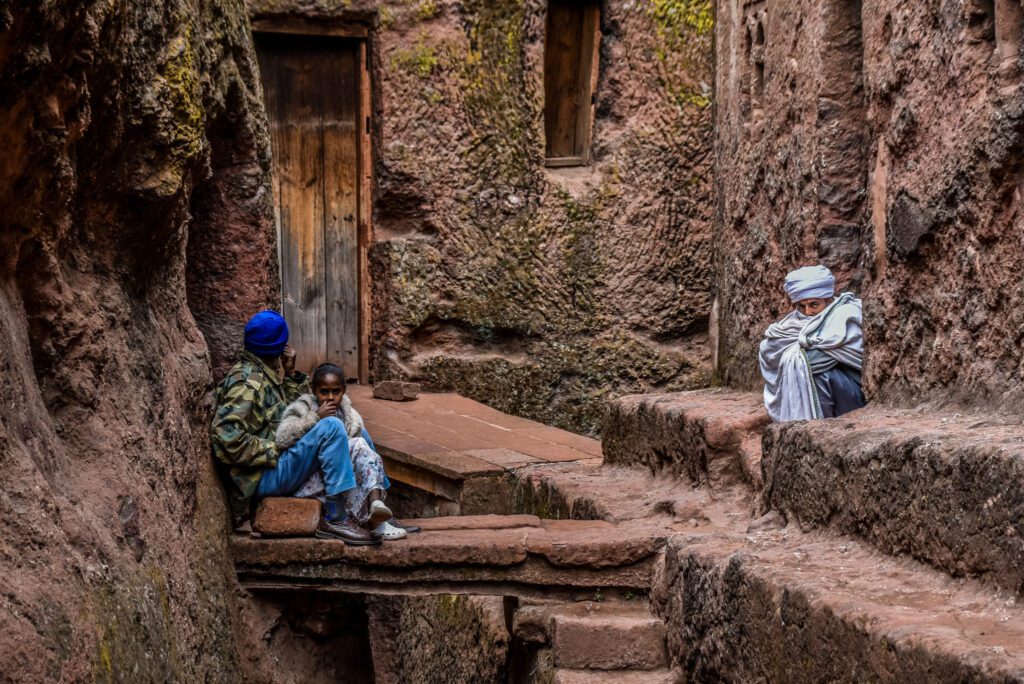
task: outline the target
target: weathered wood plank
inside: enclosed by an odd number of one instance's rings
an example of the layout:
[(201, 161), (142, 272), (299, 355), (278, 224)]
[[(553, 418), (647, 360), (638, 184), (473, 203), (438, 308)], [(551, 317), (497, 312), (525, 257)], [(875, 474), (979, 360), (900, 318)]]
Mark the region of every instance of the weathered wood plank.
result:
[(359, 206), (359, 263), (360, 331), (359, 376), (360, 382), (366, 384), (370, 383), (369, 370), (369, 339), (371, 324), (371, 308), (369, 262), (368, 251), (373, 239), (372, 208), (373, 170), (371, 121), (372, 103), (370, 57), (367, 41), (361, 41), (359, 53), (360, 61), (359, 65), (360, 99), (359, 117), (360, 131), (359, 145), (360, 155), (360, 176), (358, 188)]
[(283, 311), (291, 330), (290, 344), (297, 350), (299, 368), (309, 368), (326, 354), (326, 304), (324, 296), (323, 246), (323, 229), (324, 219), (321, 136), (321, 102), (314, 56), (301, 37), (263, 36), (260, 42), (260, 60), (271, 127), (274, 177), (280, 246)]
[(327, 324), (326, 354), (329, 360), (343, 367), (347, 379), (359, 379), (359, 230), (358, 223), (359, 211), (357, 190), (359, 173), (358, 124), (360, 100), (357, 43), (337, 40), (329, 50), (324, 50), (317, 61), (323, 105), (322, 123), (325, 218), (325, 293)]
[(570, 0), (550, 0), (548, 7), (545, 43), (545, 110), (546, 160), (547, 166), (567, 166), (584, 164), (589, 161), (590, 142), (594, 108), (593, 97), (597, 84), (600, 35), (600, 6), (597, 2)]
[(552, 0), (548, 6), (545, 41), (545, 117), (546, 151), (548, 157), (578, 157), (576, 146), (576, 130), (578, 123), (579, 72), (583, 22), (584, 5), (556, 0)]

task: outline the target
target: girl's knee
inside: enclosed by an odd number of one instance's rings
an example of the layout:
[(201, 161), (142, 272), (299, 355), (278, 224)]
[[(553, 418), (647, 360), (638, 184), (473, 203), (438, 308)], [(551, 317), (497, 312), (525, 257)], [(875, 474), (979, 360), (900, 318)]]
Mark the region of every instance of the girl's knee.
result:
[(345, 429), (343, 422), (338, 418), (334, 416), (331, 416), (318, 420), (317, 427), (332, 434), (339, 432), (344, 433)]

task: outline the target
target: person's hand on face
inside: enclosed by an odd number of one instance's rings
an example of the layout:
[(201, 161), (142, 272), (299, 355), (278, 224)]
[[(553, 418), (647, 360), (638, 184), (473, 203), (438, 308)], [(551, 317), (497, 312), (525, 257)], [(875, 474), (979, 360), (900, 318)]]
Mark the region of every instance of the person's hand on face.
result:
[(332, 400), (328, 400), (326, 401), (321, 401), (317, 412), (318, 418), (323, 419), (335, 415), (337, 410), (337, 402)]
[(281, 361), (285, 377), (290, 377), (295, 373), (296, 353), (291, 347), (286, 345), (282, 354), (281, 355)]

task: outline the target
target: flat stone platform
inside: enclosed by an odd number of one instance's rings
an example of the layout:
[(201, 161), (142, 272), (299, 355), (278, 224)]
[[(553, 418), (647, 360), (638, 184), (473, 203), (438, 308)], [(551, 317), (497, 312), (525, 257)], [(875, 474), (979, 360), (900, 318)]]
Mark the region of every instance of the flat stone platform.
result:
[(452, 393), (423, 393), (414, 401), (395, 402), (375, 398), (371, 387), (352, 385), (348, 390), (354, 405), (361, 414), (380, 454), (384, 457), (389, 478), (439, 497), (436, 512), (447, 515), (499, 512), (511, 512), (507, 484), (501, 480), (506, 473), (522, 467), (550, 463), (588, 461), (601, 458), (601, 446), (599, 441), (522, 418), (508, 415), (477, 402)]
[(543, 520), (531, 515), (502, 516), (484, 515), (440, 517), (407, 522), (423, 526), (423, 531), (376, 547), (347, 546), (342, 542), (312, 538), (262, 539), (236, 534), (230, 542), (240, 583), (254, 590), (302, 589), (349, 591), (378, 594), (471, 593), (513, 595), (530, 593), (529, 588), (595, 589), (600, 588), (646, 589), (651, 583), (655, 563), (673, 529), (649, 522), (620, 524), (597, 520)]

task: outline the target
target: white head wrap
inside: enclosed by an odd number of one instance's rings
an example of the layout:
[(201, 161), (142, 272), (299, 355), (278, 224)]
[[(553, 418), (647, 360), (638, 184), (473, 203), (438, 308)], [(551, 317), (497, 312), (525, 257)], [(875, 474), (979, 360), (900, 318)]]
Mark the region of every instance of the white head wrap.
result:
[(791, 301), (795, 303), (806, 299), (817, 298), (829, 299), (833, 297), (835, 292), (835, 279), (829, 268), (819, 265), (805, 267), (792, 271), (786, 276), (784, 288)]

